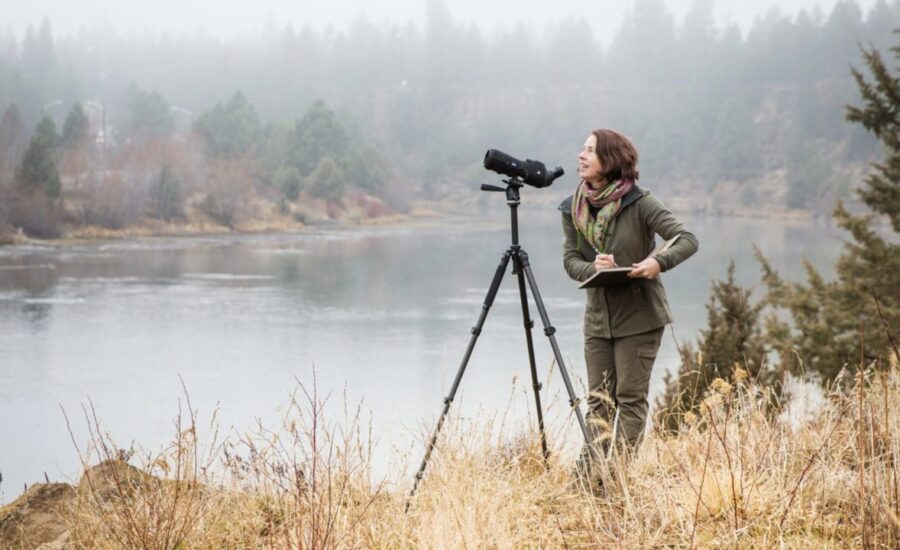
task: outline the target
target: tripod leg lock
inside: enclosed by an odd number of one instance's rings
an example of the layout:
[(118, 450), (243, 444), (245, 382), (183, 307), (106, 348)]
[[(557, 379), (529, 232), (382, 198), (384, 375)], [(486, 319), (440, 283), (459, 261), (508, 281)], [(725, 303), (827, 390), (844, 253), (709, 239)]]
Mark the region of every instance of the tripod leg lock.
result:
[(483, 330), (479, 327), (473, 327), (471, 330), (471, 334), (478, 336), (482, 331)]
[(544, 332), (546, 336), (550, 337), (550, 336), (554, 335), (556, 331), (555, 327), (551, 326), (545, 328)]
[(580, 398), (574, 398), (569, 401), (570, 407), (575, 408), (580, 406), (581, 400)]
[(446, 405), (450, 405), (448, 404), (452, 403), (452, 398), (449, 396), (448, 396), (444, 398), (443, 403)]
[(543, 384), (539, 382), (533, 385), (533, 389), (536, 391), (541, 391), (543, 387)]
[(534, 327), (534, 320), (531, 320), (524, 324), (524, 327), (529, 330), (532, 330)]

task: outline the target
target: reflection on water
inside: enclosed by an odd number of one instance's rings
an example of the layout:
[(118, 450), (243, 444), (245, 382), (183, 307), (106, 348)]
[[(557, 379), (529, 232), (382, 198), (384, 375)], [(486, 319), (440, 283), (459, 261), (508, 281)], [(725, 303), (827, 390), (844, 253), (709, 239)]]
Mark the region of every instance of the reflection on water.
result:
[[(385, 447), (410, 450), (423, 424), (430, 428), (459, 364), (497, 264), (509, 243), (505, 217), (489, 224), (474, 221), (446, 226), (348, 230), (329, 235), (257, 236), (186, 239), (154, 239), (53, 248), (0, 248), (0, 423), (2, 435), (0, 502), (16, 497), (25, 482), (76, 475), (77, 461), (59, 406), (75, 417), (89, 397), (105, 426), (123, 447), (133, 440), (154, 448), (166, 440), (181, 392), (179, 377), (183, 378), (195, 407), (208, 416), (218, 405), (223, 425), (245, 431), (257, 417), (274, 422), (297, 381), (310, 385), (315, 365), (319, 389), (364, 404)], [(834, 230), (824, 225), (793, 225), (764, 220), (684, 217), (701, 242), (699, 255), (664, 277), (676, 321), (675, 334), (679, 340), (693, 339), (704, 324), (709, 281), (724, 275), (728, 260), (734, 258), (743, 284), (759, 284), (751, 246), (755, 242), (788, 277), (800, 277), (803, 254), (826, 270), (839, 250)], [(453, 407), (463, 415), (506, 408), (514, 376), (527, 377), (527, 361), (515, 278), (506, 275)], [(580, 380), (584, 370), (581, 349), (582, 294), (562, 271), (559, 213), (549, 209), (524, 211), (521, 235), (571, 375)], [(664, 369), (677, 365), (674, 340), (666, 336), (653, 379), (653, 391), (658, 391)], [(534, 335), (540, 372), (547, 373), (553, 357), (539, 324)], [(529, 403), (525, 394), (514, 414), (526, 419)], [(75, 421), (76, 440), (83, 441), (87, 432)], [(544, 384), (559, 392), (558, 373)]]

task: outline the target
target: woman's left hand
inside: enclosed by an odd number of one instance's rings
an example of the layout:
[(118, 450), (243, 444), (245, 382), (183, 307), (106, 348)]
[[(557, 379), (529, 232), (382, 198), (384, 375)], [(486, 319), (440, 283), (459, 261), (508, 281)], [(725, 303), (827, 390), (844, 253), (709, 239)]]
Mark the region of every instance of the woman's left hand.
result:
[(640, 278), (653, 279), (660, 273), (661, 269), (659, 262), (654, 258), (648, 258), (639, 263), (632, 264), (633, 269), (626, 275), (632, 278)]

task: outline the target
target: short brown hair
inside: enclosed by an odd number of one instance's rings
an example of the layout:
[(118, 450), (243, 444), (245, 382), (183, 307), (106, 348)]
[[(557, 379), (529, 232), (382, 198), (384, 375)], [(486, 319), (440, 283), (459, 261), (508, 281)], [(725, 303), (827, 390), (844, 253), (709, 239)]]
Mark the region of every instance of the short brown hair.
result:
[(636, 168), (638, 160), (638, 152), (630, 140), (622, 134), (610, 129), (599, 129), (592, 132), (596, 139), (596, 145), (595, 152), (601, 164), (601, 175), (605, 181), (609, 182), (621, 179), (636, 181), (639, 179), (639, 173)]

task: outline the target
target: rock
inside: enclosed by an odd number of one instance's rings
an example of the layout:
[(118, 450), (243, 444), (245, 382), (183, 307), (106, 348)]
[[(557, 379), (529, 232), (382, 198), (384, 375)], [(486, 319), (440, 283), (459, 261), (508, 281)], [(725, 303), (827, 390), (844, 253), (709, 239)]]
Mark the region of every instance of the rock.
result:
[[(31, 486), (16, 500), (0, 509), (0, 548), (16, 550), (32, 550), (46, 543), (55, 543), (69, 528), (62, 515), (75, 497), (75, 491), (70, 485), (63, 483), (44, 483)], [(49, 547), (54, 549), (63, 547)]]
[(75, 548), (71, 541), (70, 531), (66, 531), (56, 539), (54, 541), (42, 544), (34, 550), (69, 550)]
[(51, 483), (35, 484), (13, 502), (0, 508), (0, 550), (68, 550), (75, 547), (65, 517), (75, 503), (76, 494), (82, 494), (92, 502), (117, 502), (126, 506), (132, 505), (131, 500), (140, 491), (157, 491), (178, 488), (184, 491), (202, 491), (206, 488), (195, 482), (163, 481), (138, 469), (122, 460), (108, 460), (85, 470), (76, 489), (65, 483)]
[(91, 494), (103, 501), (113, 498), (126, 498), (131, 497), (135, 490), (160, 484), (160, 480), (140, 470), (121, 460), (108, 460), (85, 470), (78, 487), (79, 491), (85, 494)]

